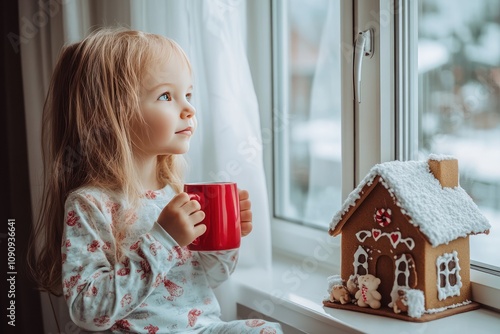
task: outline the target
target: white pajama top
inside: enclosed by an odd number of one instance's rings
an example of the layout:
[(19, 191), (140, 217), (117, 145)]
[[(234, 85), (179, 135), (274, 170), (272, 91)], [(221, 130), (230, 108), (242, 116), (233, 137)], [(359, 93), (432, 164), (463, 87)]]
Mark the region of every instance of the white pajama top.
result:
[[(125, 202), (112, 192), (90, 187), (82, 188), (71, 193), (66, 200), (63, 238), (62, 243), (62, 270), (63, 292), (68, 305), (71, 318), (78, 326), (88, 331), (129, 333), (281, 333), (280, 325), (257, 319), (224, 323), (220, 319), (220, 308), (212, 289), (227, 279), (236, 266), (238, 250), (211, 252), (192, 252), (185, 247), (180, 247), (175, 241), (156, 221), (161, 211), (175, 194), (169, 186), (159, 191), (148, 191), (141, 201), (142, 205), (138, 210), (125, 210)], [(127, 235), (122, 243), (122, 257), (116, 258), (117, 241), (113, 232), (118, 224), (128, 224)]]

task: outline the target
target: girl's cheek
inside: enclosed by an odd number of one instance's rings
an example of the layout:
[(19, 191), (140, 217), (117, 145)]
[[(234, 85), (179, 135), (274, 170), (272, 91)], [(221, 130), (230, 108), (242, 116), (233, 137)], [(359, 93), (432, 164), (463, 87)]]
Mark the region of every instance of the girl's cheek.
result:
[(172, 124), (172, 120), (171, 120), (167, 118), (159, 118), (155, 120), (153, 124), (151, 124), (152, 128), (154, 131), (154, 136), (157, 138), (164, 138), (171, 135), (175, 131), (173, 128)]

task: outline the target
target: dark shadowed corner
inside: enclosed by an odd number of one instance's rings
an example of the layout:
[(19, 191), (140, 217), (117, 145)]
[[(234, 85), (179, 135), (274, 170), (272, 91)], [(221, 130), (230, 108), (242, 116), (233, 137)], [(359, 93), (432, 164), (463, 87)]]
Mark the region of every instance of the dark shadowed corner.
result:
[[(2, 320), (1, 333), (43, 333), (43, 324), (41, 314), (40, 297), (26, 273), (26, 263), (28, 240), (32, 225), (32, 216), (27, 151), (21, 66), (21, 56), (12, 46), (7, 36), (19, 35), (18, 6), (18, 1), (2, 1), (0, 5), (2, 45), (0, 56), (1, 63), (0, 67), (2, 82), (0, 93), (1, 109), (0, 118), (0, 145), (2, 160), (0, 169), (1, 205), (0, 210), (2, 217), (0, 234), (1, 278), (3, 287), (8, 283), (8, 289), (2, 288), (1, 299)], [(15, 260), (13, 270), (9, 270), (8, 249), (7, 237), (9, 222), (11, 227), (10, 234), (11, 240), (11, 246), (15, 246)], [(9, 325), (10, 322), (16, 326)], [(8, 307), (14, 310), (9, 311)]]

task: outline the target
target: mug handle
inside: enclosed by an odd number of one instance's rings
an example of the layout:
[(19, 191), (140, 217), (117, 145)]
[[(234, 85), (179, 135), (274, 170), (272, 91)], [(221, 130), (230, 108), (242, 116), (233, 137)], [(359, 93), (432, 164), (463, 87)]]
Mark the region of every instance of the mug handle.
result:
[(188, 193), (190, 200), (198, 200), (196, 201), (201, 202), (201, 198), (198, 194), (194, 194)]

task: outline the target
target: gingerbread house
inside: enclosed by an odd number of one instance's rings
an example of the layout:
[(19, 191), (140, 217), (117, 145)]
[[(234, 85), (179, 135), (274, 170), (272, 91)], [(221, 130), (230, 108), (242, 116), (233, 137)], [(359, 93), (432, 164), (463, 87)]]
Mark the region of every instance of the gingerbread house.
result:
[[(333, 297), (324, 301), (325, 306), (342, 308), (394, 317), (412, 321), (425, 321), (477, 308), (477, 304), (471, 302), (469, 238), (470, 234), (489, 233), (490, 224), (458, 182), (458, 161), (451, 156), (431, 155), (428, 161), (394, 161), (376, 165), (348, 197), (342, 208), (332, 219), (329, 232), (333, 236), (341, 235), (341, 274), (337, 282), (344, 284), (351, 294), (351, 302), (339, 303)], [(357, 278), (365, 275), (372, 275), (379, 280), (376, 289), (380, 307), (360, 307), (353, 288), (361, 289), (357, 284)], [(406, 313), (400, 313), (397, 305), (404, 306)]]

